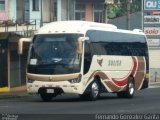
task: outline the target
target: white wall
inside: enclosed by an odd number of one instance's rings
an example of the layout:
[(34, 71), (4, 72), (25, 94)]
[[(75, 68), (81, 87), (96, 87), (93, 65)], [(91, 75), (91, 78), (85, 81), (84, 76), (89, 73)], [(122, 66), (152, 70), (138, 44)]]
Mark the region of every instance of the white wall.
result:
[(150, 62), (150, 78), (151, 82), (159, 81), (160, 83), (160, 48), (150, 48), (149, 53), (150, 57), (149, 55), (150, 60), (149, 58)]
[(57, 0), (57, 21), (61, 21), (61, 13), (62, 5), (62, 1), (61, 0)]
[(10, 4), (9, 8), (10, 6), (9, 12), (10, 10), (9, 15), (9, 19), (11, 19), (16, 20), (17, 18), (17, 16), (16, 11), (17, 13), (16, 8), (17, 4), (16, 6), (16, 0), (10, 0), (10, 2), (9, 0)]
[[(39, 0), (39, 11), (34, 11), (32, 10), (33, 6), (32, 8), (33, 3), (32, 5), (32, 0), (30, 0), (30, 18), (31, 20), (35, 20), (35, 19), (39, 21), (40, 23), (41, 17), (41, 0)], [(43, 1), (44, 0), (42, 0), (42, 1)]]
[(70, 16), (69, 14), (71, 13), (69, 13), (71, 8), (69, 8), (69, 6), (73, 7), (73, 4), (72, 6), (70, 2), (74, 2), (70, 0), (57, 0), (57, 20), (60, 21), (69, 20)]
[(150, 62), (150, 68), (160, 68), (160, 48), (150, 48), (149, 52)]

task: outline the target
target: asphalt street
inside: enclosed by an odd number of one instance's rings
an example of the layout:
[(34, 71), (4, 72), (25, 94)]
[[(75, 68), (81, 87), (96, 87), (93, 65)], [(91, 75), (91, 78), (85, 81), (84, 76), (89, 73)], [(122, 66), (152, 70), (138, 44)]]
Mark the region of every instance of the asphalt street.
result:
[(12, 115), (23, 114), (27, 115), (28, 114), (36, 115), (51, 114), (69, 114), (67, 115), (74, 114), (103, 114), (160, 114), (160, 88), (151, 88), (139, 91), (136, 92), (134, 97), (133, 99), (117, 98), (117, 94), (104, 94), (96, 101), (83, 101), (78, 97), (80, 96), (72, 95), (63, 95), (53, 99), (51, 102), (43, 102), (40, 98), (39, 96), (31, 96), (15, 98), (3, 99), (0, 100), (0, 112), (2, 115), (7, 114)]

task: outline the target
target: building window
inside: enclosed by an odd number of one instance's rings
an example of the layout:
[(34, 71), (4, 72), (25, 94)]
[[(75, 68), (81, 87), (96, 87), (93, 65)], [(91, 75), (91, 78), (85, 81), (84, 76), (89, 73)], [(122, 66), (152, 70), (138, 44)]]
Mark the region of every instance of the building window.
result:
[(104, 21), (103, 16), (104, 16), (103, 12), (104, 8), (104, 4), (102, 3), (95, 3), (94, 6), (94, 20), (95, 22), (99, 22), (102, 23)]
[(5, 0), (0, 0), (0, 11), (5, 11)]
[(32, 10), (35, 11), (39, 11), (39, 0), (32, 0)]
[(83, 3), (76, 3), (75, 6), (75, 20), (85, 20), (85, 4)]

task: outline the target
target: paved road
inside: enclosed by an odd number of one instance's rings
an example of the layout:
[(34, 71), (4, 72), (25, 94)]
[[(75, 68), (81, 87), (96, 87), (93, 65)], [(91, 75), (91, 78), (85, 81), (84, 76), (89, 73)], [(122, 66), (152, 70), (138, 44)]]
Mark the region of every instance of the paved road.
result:
[(32, 96), (19, 98), (5, 99), (1, 99), (0, 102), (0, 113), (15, 114), (107, 114), (105, 113), (110, 114), (116, 113), (121, 114), (141, 114), (141, 113), (145, 114), (150, 113), (154, 114), (159, 113), (160, 115), (160, 88), (149, 88), (149, 89), (138, 91), (135, 93), (135, 97), (132, 99), (117, 98), (116, 94), (103, 94), (99, 100), (95, 101), (81, 101), (78, 96), (72, 95), (66, 95), (60, 96), (50, 102), (42, 102), (40, 98), (37, 96)]

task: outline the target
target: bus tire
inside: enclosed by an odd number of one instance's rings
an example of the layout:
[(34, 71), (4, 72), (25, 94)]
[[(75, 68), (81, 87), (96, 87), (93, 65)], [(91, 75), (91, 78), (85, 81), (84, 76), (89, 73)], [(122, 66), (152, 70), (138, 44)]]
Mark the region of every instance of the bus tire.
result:
[(119, 98), (133, 98), (135, 89), (135, 85), (134, 78), (133, 77), (129, 77), (127, 85), (127, 87), (126, 91), (118, 92), (117, 95)]
[(132, 77), (130, 77), (128, 81), (126, 93), (126, 97), (129, 98), (133, 98), (135, 90), (135, 85), (134, 78)]
[(98, 80), (95, 80), (90, 84), (89, 89), (88, 100), (93, 101), (97, 100), (98, 96), (99, 98), (100, 90), (100, 86)]
[(52, 94), (44, 93), (40, 93), (41, 98), (44, 102), (48, 102), (52, 100), (53, 96)]

